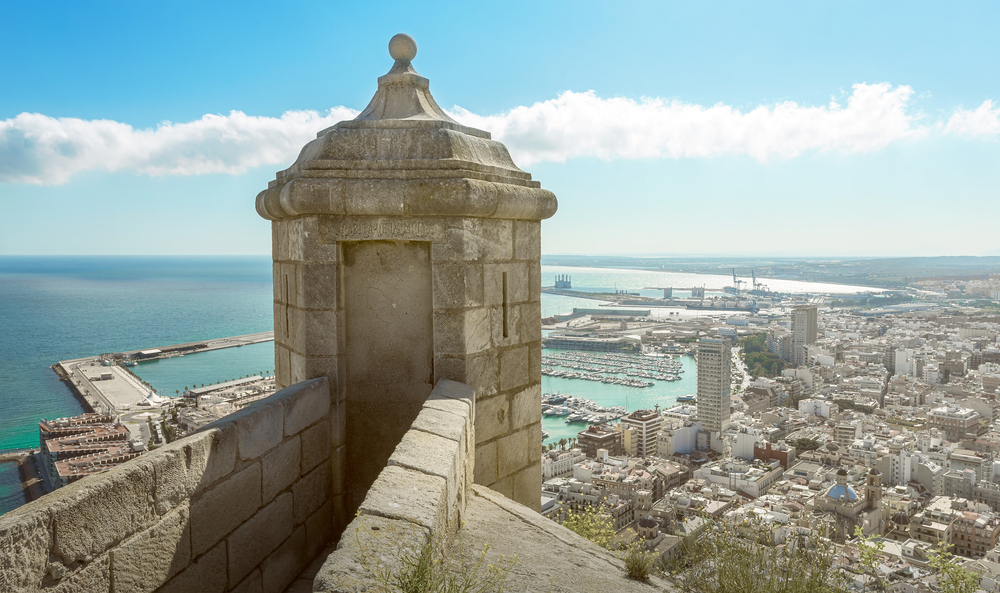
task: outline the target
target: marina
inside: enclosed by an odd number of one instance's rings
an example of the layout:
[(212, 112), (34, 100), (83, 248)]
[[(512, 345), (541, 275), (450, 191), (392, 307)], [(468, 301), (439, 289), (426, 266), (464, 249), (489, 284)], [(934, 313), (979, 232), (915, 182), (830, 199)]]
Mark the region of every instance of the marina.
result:
[[(543, 366), (557, 371), (565, 369), (568, 373), (542, 374), (542, 423), (544, 443), (558, 442), (562, 438), (574, 438), (590, 424), (616, 421), (622, 416), (637, 409), (672, 406), (690, 396), (695, 391), (694, 382), (696, 371), (694, 359), (688, 356), (673, 357), (615, 353), (600, 353), (545, 349), (543, 353)], [(676, 380), (645, 380), (653, 385), (646, 387), (636, 387), (623, 382), (609, 382), (588, 380), (582, 376), (592, 374), (626, 379), (625, 372), (631, 373), (644, 372), (674, 376)], [(587, 371), (578, 371), (562, 364), (588, 367)], [(573, 417), (574, 412), (582, 417)]]

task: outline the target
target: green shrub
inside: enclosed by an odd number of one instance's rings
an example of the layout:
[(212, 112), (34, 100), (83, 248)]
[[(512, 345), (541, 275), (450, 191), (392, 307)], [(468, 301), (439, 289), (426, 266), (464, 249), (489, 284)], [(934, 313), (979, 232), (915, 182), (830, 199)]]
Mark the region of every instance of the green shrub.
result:
[(656, 555), (645, 550), (645, 547), (641, 541), (637, 541), (626, 548), (619, 556), (624, 562), (627, 576), (633, 579), (643, 581), (648, 579), (652, 571), (657, 559)]
[(816, 536), (792, 537), (781, 546), (772, 545), (772, 526), (754, 519), (712, 524), (697, 543), (691, 546), (686, 557), (677, 563), (680, 569), (676, 576), (684, 593), (831, 593), (843, 590), (844, 578), (833, 565), (834, 548), (830, 542)]
[(610, 549), (612, 540), (615, 534), (611, 520), (608, 516), (600, 513), (598, 509), (591, 506), (586, 506), (579, 509), (572, 509), (566, 512), (561, 522), (568, 529), (604, 548)]

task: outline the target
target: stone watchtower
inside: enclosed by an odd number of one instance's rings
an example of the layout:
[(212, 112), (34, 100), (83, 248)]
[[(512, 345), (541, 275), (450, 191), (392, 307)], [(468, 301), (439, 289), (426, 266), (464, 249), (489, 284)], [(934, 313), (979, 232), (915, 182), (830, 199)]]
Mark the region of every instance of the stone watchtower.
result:
[(304, 146), (297, 160), (256, 197), (257, 213), (272, 222), (276, 377), (279, 389), (315, 377), (328, 376), (333, 408), (333, 483), (335, 502), (342, 520), (356, 509), (438, 380), (451, 379), (475, 388), (475, 480), (538, 511), (540, 494), (540, 221), (556, 213), (557, 199), (513, 163), (506, 148), (486, 132), (460, 125), (443, 112), (431, 96), (428, 82), (410, 65), (418, 48), (408, 35), (395, 35), (388, 46), (395, 65), (378, 80), (378, 89), (367, 108), (354, 120), (338, 123)]

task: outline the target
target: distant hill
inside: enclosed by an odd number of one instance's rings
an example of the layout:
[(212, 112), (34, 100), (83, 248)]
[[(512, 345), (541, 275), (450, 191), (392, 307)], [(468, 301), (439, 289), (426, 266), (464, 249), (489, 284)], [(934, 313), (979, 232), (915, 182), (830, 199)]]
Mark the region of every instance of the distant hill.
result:
[(542, 255), (542, 264), (578, 267), (604, 267), (672, 271), (712, 274), (730, 274), (734, 267), (738, 276), (750, 276), (751, 270), (760, 278), (792, 278), (809, 281), (876, 286), (887, 288), (900, 288), (917, 279), (938, 278), (970, 278), (1000, 273), (1000, 255), (879, 258), (755, 258), (708, 256), (674, 257), (658, 256), (646, 257), (607, 255)]

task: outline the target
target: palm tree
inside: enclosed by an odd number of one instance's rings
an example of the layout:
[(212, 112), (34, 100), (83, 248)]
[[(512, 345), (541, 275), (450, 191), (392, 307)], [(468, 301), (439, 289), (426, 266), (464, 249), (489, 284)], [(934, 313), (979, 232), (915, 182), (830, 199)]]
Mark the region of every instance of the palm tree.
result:
[(561, 438), (559, 441), (560, 449), (565, 451), (565, 447), (567, 443), (568, 442), (566, 438)]

